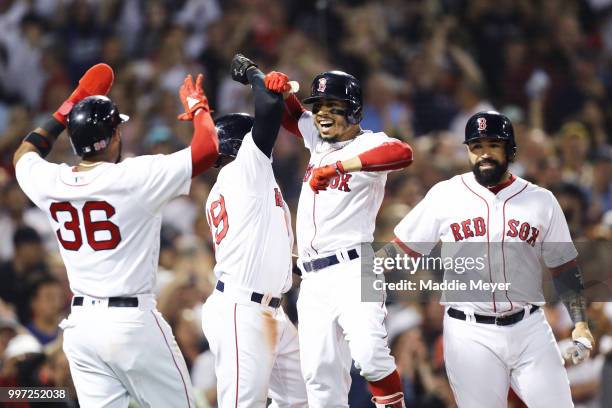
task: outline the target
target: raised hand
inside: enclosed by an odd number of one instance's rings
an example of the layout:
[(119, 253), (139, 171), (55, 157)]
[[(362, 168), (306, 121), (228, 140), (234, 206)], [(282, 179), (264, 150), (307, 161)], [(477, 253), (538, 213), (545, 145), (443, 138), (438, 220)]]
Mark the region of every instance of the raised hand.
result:
[(179, 90), (179, 97), (185, 109), (185, 113), (178, 115), (178, 119), (184, 121), (192, 121), (195, 113), (198, 109), (202, 109), (208, 113), (210, 110), (207, 98), (202, 88), (203, 75), (199, 74), (196, 79), (195, 85), (194, 85), (192, 76), (188, 74)]

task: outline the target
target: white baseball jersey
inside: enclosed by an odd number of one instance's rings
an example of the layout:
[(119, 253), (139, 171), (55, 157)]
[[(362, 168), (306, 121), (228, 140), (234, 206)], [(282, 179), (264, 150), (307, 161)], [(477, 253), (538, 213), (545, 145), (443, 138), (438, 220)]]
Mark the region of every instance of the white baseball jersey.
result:
[(270, 293), (276, 296), (290, 289), (292, 265), (291, 253), (293, 242), (290, 215), (274, 176), (271, 159), (258, 148), (249, 132), (245, 137), (234, 161), (223, 167), (219, 174), (206, 202), (206, 213), (215, 247), (216, 266), (214, 270), (217, 278), (262, 293)]
[[(361, 302), (361, 259), (345, 261), (311, 273), (303, 274), (297, 306), (300, 324), (299, 328), (301, 363), (310, 407), (348, 407), (348, 394), (351, 382), (350, 372), (351, 358), (363, 377), (370, 381), (379, 381), (397, 368), (387, 344), (387, 334), (384, 324), (386, 309), (383, 303)], [(328, 188), (315, 194), (309, 184), (313, 169), (357, 156), (386, 142), (396, 141), (383, 133), (364, 132), (352, 140), (330, 144), (320, 137), (311, 112), (305, 111), (297, 123), (305, 145), (312, 153), (303, 182), (297, 213), (297, 233), (300, 261), (317, 258), (360, 246), (364, 242), (372, 242), (377, 213), (383, 200), (387, 171), (375, 172), (352, 172), (332, 179)]]
[(351, 158), (387, 142), (397, 141), (382, 132), (374, 133), (367, 131), (348, 141), (330, 144), (321, 138), (315, 125), (312, 112), (305, 111), (300, 118), (298, 124), (305, 145), (312, 153), (303, 181), (297, 213), (297, 238), (300, 261), (328, 255), (340, 249), (354, 248), (365, 242), (372, 242), (376, 217), (384, 196), (384, 188), (388, 172), (352, 172), (332, 179), (327, 190), (314, 193), (309, 184), (313, 169)]
[(141, 156), (127, 159), (117, 164), (104, 162), (87, 171), (79, 171), (68, 165), (51, 163), (32, 152), (22, 156), (16, 166), (16, 175), (21, 188), (32, 201), (46, 213), (56, 233), (72, 291), (76, 295), (84, 295), (100, 298), (151, 293), (155, 285), (159, 254), (159, 238), (162, 206), (172, 198), (189, 192), (192, 171), (191, 150), (187, 148), (169, 155)]
[[(567, 224), (559, 204), (551, 192), (517, 177), (515, 181), (495, 194), (477, 182), (471, 171), (436, 184), (425, 197), (396, 227), (394, 231), (397, 237), (412, 249), (427, 256), (439, 240), (443, 242), (442, 257), (456, 256), (462, 251), (469, 252), (475, 248), (486, 252), (483, 269), (479, 273), (483, 281), (510, 284), (502, 293), (492, 294), (489, 302), (445, 302), (450, 306), (460, 309), (470, 308), (477, 313), (492, 314), (505, 314), (522, 310), (527, 303), (544, 304), (541, 283), (541, 258), (547, 267), (557, 267), (576, 258), (577, 252), (572, 242)], [(446, 279), (452, 271), (446, 270)]]

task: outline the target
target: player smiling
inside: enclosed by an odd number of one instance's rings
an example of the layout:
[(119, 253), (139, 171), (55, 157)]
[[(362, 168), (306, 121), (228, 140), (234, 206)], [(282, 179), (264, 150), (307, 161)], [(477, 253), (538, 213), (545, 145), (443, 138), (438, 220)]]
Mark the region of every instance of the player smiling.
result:
[[(302, 186), (297, 217), (298, 264), (303, 274), (298, 303), (300, 350), (302, 368), (311, 408), (347, 407), (350, 384), (351, 357), (368, 383), (377, 407), (404, 407), (404, 401), (399, 375), (387, 344), (384, 322), (386, 311), (384, 303), (361, 302), (361, 243), (372, 243), (376, 216), (383, 198), (386, 178), (389, 171), (405, 168), (412, 162), (412, 151), (409, 145), (380, 132), (365, 130), (359, 125), (362, 115), (361, 87), (356, 78), (342, 71), (329, 71), (317, 75), (312, 82), (311, 95), (302, 102), (313, 105), (312, 111), (305, 110), (293, 93), (286, 93), (283, 126), (301, 138), (311, 155)], [(266, 76), (266, 87), (277, 92), (288, 90), (288, 77), (282, 73), (272, 72)]]
[[(448, 375), (458, 406), (472, 408), (501, 408), (507, 406), (507, 398), (510, 385), (529, 407), (573, 407), (569, 383), (555, 339), (541, 309), (544, 303), (540, 260), (551, 269), (555, 286), (576, 326), (572, 334), (574, 344), (570, 351), (574, 363), (588, 357), (593, 341), (587, 322), (580, 270), (576, 262), (577, 252), (572, 242), (567, 224), (560, 206), (551, 192), (513, 175), (508, 170), (508, 164), (514, 160), (517, 150), (511, 121), (497, 111), (479, 112), (468, 120), (464, 133), (472, 172), (459, 175), (436, 184), (395, 228), (396, 242), (385, 247), (377, 255), (393, 257), (400, 251), (428, 255), (438, 241), (442, 241), (442, 252), (447, 249), (458, 255), (463, 250), (488, 254), (482, 275), (474, 275), (483, 285), (470, 289), (492, 289), (479, 296), (472, 292), (466, 297), (446, 296), (444, 302), (446, 309), (444, 321), (444, 356)], [(460, 276), (450, 267), (445, 272), (445, 281)], [(486, 375), (487, 387), (474, 380), (475, 375)]]

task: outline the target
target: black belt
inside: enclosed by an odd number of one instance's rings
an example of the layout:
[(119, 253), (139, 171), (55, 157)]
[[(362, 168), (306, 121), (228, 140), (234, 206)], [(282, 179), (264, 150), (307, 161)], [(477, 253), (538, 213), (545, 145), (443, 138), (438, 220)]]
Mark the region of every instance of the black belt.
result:
[[(500, 326), (505, 326), (514, 324), (520, 322), (524, 317), (525, 311), (521, 309), (521, 311), (511, 315), (501, 316), (489, 316), (474, 314), (475, 319), (477, 323), (490, 324), (494, 324)], [(462, 320), (466, 320), (466, 314), (462, 311), (450, 307), (447, 313), (451, 317)], [(530, 315), (539, 309), (540, 306), (532, 305), (530, 311)]]
[[(313, 260), (302, 263), (303, 267), (306, 272), (310, 272), (322, 269), (340, 263), (340, 261), (335, 254), (327, 257), (318, 258)], [(360, 256), (359, 255), (356, 249), (352, 249), (347, 252), (350, 261), (356, 259)]]
[[(108, 307), (138, 307), (138, 297), (109, 297), (108, 300)], [(72, 306), (83, 306), (84, 301), (84, 297), (80, 296), (75, 296), (77, 297), (73, 297)]]
[[(252, 292), (251, 295), (251, 301), (261, 304), (264, 297), (264, 295), (260, 293), (256, 292)], [(272, 297), (267, 305), (273, 308), (277, 308), (280, 306), (281, 302), (281, 298), (273, 297)], [(223, 281), (218, 280), (216, 284), (216, 289), (221, 292), (224, 292), (224, 287), (225, 285)]]

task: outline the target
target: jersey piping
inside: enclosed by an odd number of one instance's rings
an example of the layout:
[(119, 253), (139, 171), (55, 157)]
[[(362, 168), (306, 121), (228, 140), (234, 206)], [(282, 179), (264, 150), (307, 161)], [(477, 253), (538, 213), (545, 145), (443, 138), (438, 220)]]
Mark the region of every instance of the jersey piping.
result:
[[(518, 195), (524, 191), (528, 185), (527, 182), (524, 187), (519, 191), (505, 200), (502, 209), (503, 216), (502, 233), (501, 252), (502, 250), (502, 266), (504, 278), (504, 282), (507, 283), (506, 272), (505, 253), (504, 249), (505, 237), (506, 232), (505, 229), (506, 224), (505, 215), (505, 209), (506, 205), (510, 200)], [(506, 297), (510, 303), (510, 310), (507, 311), (513, 311), (513, 304), (509, 297), (507, 288), (505, 291)]]
[[(489, 214), (490, 214), (488, 202), (481, 196), (469, 187), (465, 182), (463, 176), (461, 176), (461, 180), (465, 187), (474, 194), (478, 197), (485, 203), (487, 210), (487, 260), (489, 272), (490, 283), (492, 283), (491, 267), (490, 260), (491, 259), (490, 254), (490, 238), (489, 234), (490, 226)], [(495, 292), (492, 292), (492, 300), (494, 312), (497, 313), (496, 307)]]

